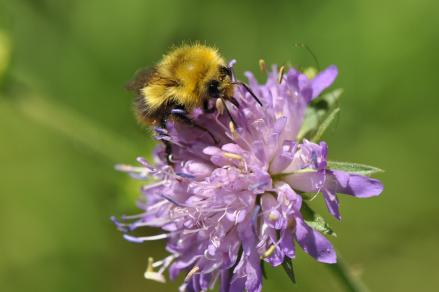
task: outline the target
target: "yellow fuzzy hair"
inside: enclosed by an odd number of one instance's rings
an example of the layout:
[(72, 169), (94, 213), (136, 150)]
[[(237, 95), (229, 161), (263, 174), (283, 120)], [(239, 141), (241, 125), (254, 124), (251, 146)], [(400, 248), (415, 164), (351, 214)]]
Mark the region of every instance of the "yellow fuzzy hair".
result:
[(194, 44), (190, 45), (183, 45), (172, 50), (168, 54), (164, 55), (162, 59), (155, 68), (156, 71), (152, 79), (142, 90), (144, 97), (149, 109), (153, 111), (171, 99), (184, 106), (188, 110), (201, 105), (202, 97), (206, 94), (204, 85), (210, 80), (217, 79), (219, 72), (218, 67), (226, 65), (224, 60), (215, 48), (199, 44)]

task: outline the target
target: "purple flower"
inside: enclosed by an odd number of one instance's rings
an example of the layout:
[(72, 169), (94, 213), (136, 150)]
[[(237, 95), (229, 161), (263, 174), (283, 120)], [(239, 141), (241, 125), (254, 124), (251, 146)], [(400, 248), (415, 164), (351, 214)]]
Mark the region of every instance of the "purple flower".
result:
[[(168, 131), (159, 134), (161, 138), (172, 142), (174, 168), (166, 164), (164, 147), (160, 145), (155, 149), (155, 167), (143, 159), (139, 159), (141, 167), (119, 166), (119, 169), (129, 172), (137, 178), (154, 177), (158, 181), (142, 189), (143, 196), (138, 205), (145, 213), (122, 219), (134, 221), (127, 223), (116, 222), (118, 228), (126, 233), (125, 239), (136, 242), (167, 238), (167, 249), (171, 256), (154, 263), (151, 259), (144, 277), (164, 281), (163, 272), (169, 267), (170, 278), (174, 279), (181, 273), (186, 273), (186, 278), (180, 289), (191, 291), (200, 291), (212, 288), (219, 277), (222, 291), (260, 291), (262, 286), (261, 260), (276, 266), (295, 257), (295, 241), (307, 253), (320, 262), (336, 263), (336, 255), (331, 243), (321, 234), (309, 226), (302, 215), (301, 210), (304, 192), (321, 193), (331, 214), (340, 220), (337, 192), (363, 198), (379, 195), (384, 188), (378, 180), (352, 173), (328, 169), (326, 143), (315, 144), (306, 140), (298, 141), (297, 136), (302, 124), (307, 105), (335, 80), (337, 73), (336, 66), (330, 66), (311, 80), (295, 69), (290, 69), (279, 84), (276, 70), (269, 74), (266, 84), (259, 85), (251, 73), (247, 73), (250, 87), (263, 103), (261, 108), (244, 88), (236, 87), (235, 97), (239, 102), (239, 108), (227, 103), (237, 126), (236, 130), (228, 116), (219, 112), (207, 114), (197, 110), (192, 113), (195, 123), (209, 129), (217, 141), (213, 141), (208, 133), (181, 123), (168, 122)], [(156, 227), (162, 230), (156, 236), (134, 237), (127, 234), (132, 230), (142, 226)]]

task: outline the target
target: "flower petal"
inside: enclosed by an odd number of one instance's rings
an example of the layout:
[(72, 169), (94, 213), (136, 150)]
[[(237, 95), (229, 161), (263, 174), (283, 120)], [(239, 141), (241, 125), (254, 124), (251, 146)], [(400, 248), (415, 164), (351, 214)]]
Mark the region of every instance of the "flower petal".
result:
[(206, 177), (210, 175), (213, 169), (209, 164), (199, 161), (190, 160), (186, 162), (185, 161), (183, 168), (184, 173), (192, 175), (198, 178), (202, 178)]
[(337, 197), (335, 193), (333, 193), (330, 191), (325, 189), (322, 191), (326, 206), (329, 211), (334, 217), (340, 221), (341, 219), (340, 213), (339, 210), (339, 202)]
[(285, 176), (283, 179), (286, 182), (295, 190), (305, 192), (320, 192), (324, 184), (325, 180), (325, 171), (316, 172), (318, 171), (311, 171), (309, 172), (297, 173)]
[(328, 171), (328, 175), (325, 184), (325, 188), (335, 193), (341, 193), (350, 195), (361, 198), (365, 198), (374, 196), (378, 196), (383, 190), (383, 185), (379, 180), (375, 179), (365, 176), (355, 174), (351, 174), (343, 171), (337, 171)]
[(334, 81), (338, 74), (338, 70), (336, 66), (332, 65), (327, 68), (319, 73), (316, 77), (311, 80), (312, 95), (311, 99), (314, 99), (315, 97), (319, 96), (322, 91), (331, 85)]
[(257, 292), (262, 290), (262, 274), (260, 264), (260, 259), (256, 249), (256, 237), (254, 233), (253, 228), (251, 228), (249, 223), (244, 222), (238, 226), (238, 230), (240, 238), (241, 238), (243, 251), (242, 255), (243, 265), (239, 269), (240, 271), (236, 272), (236, 270), (240, 265), (239, 263), (234, 272), (237, 274), (244, 273), (246, 276), (245, 287), (247, 291)]
[(292, 231), (288, 229), (284, 229), (281, 233), (281, 239), (279, 245), (284, 254), (290, 258), (294, 258), (295, 256), (295, 248), (293, 238), (293, 233)]
[(271, 162), (270, 167), (270, 172), (274, 174), (278, 173), (282, 171), (293, 161), (296, 144), (294, 141), (286, 140), (283, 143), (279, 152), (274, 158)]
[(324, 263), (336, 263), (336, 254), (331, 243), (322, 235), (318, 232), (314, 230), (305, 223), (302, 218), (296, 216), (296, 239), (304, 251), (313, 257), (317, 260)]
[[(221, 270), (220, 275), (220, 279), (221, 277), (220, 283), (219, 292), (229, 292), (234, 291), (231, 289), (229, 289), (231, 285), (230, 281), (231, 279), (231, 271), (229, 270)], [(242, 289), (240, 290), (234, 290), (236, 291), (242, 291), (244, 285), (242, 285)]]

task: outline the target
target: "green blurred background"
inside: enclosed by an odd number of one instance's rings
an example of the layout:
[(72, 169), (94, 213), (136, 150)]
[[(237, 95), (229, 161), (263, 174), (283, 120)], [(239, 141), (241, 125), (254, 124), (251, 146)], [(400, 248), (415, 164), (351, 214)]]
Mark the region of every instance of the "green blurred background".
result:
[[(163, 241), (139, 245), (124, 241), (109, 219), (112, 214), (136, 213), (135, 202), (138, 185), (113, 169), (115, 162), (132, 163), (137, 155), (148, 155), (153, 143), (149, 135), (135, 123), (131, 110), (131, 95), (122, 89), (136, 69), (156, 62), (170, 46), (186, 40), (200, 40), (218, 46), (225, 57), (239, 60), (236, 68), (241, 77), (245, 70), (258, 71), (258, 58), (265, 58), (267, 63), (315, 65), (306, 50), (293, 47), (296, 42), (303, 42), (313, 49), (323, 67), (335, 63), (341, 72), (334, 86), (346, 89), (341, 101), (342, 112), (336, 126), (326, 134), (330, 159), (367, 163), (387, 170), (379, 178), (386, 184), (382, 197), (364, 200), (341, 197), (343, 223), (330, 220), (338, 235), (334, 243), (372, 291), (435, 291), (438, 287), (439, 268), (438, 197), (435, 188), (437, 177), (438, 117), (437, 71), (439, 60), (437, 2), (422, 0), (304, 1), (120, 1), (0, 0), (0, 231), (0, 291), (169, 291), (176, 291), (177, 283), (159, 284), (142, 279), (148, 255), (164, 256)], [(270, 279), (264, 283), (265, 291), (342, 291), (342, 287), (326, 267), (300, 252), (295, 265), (298, 284), (293, 288), (282, 270), (269, 270)], [(317, 201), (317, 208), (329, 218), (321, 203)]]

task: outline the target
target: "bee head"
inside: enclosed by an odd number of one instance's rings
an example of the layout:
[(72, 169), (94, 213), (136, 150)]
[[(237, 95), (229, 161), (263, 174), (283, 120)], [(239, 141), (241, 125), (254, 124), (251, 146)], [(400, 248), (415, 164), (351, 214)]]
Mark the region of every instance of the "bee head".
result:
[(223, 66), (219, 66), (218, 74), (215, 78), (208, 81), (206, 85), (207, 87), (207, 93), (210, 98), (216, 99), (221, 97), (227, 99), (228, 99), (233, 95), (232, 74), (230, 68)]

